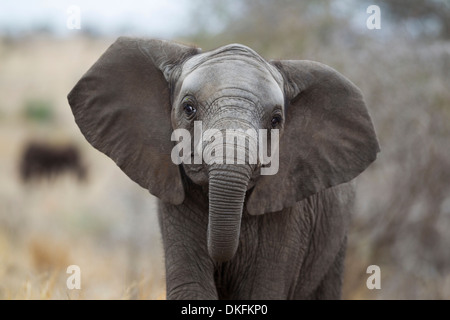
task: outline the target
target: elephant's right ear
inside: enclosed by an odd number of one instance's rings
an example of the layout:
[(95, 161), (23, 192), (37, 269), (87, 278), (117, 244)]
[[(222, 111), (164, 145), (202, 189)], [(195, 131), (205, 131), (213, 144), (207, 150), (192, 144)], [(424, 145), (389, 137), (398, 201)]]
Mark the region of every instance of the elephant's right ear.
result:
[(178, 166), (172, 163), (170, 155), (173, 144), (171, 140), (172, 128), (170, 118), (171, 110), (169, 85), (166, 79), (173, 68), (179, 65), (191, 56), (199, 53), (199, 49), (167, 41), (138, 39), (121, 37), (115, 42), (83, 76), (69, 94), (68, 99), (77, 124), (89, 143), (108, 156), (134, 181), (154, 195), (164, 201), (176, 204), (182, 203), (184, 199), (184, 191)]
[(271, 62), (285, 78), (285, 95), (287, 103), (285, 130), (280, 140), (279, 167), (277, 174), (270, 176), (261, 176), (254, 188), (246, 205), (249, 213), (254, 214), (279, 211), (323, 190), (352, 180), (362, 172), (375, 160), (380, 149), (372, 122), (361, 92), (353, 83), (331, 67), (313, 61), (297, 60), (284, 60)]

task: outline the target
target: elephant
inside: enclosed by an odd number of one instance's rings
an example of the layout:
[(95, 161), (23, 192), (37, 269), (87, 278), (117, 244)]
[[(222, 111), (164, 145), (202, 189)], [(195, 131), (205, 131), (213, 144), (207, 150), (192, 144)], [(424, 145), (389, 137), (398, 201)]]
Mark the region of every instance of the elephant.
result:
[(50, 179), (66, 172), (74, 173), (78, 178), (79, 182), (85, 180), (87, 175), (87, 170), (82, 161), (80, 152), (76, 146), (72, 144), (68, 144), (63, 146), (55, 146), (51, 144), (40, 142), (30, 141), (25, 145), (23, 153), (21, 157), (20, 166), (20, 176), (23, 182), (25, 183), (42, 178), (48, 178)]
[[(95, 148), (110, 157), (129, 178), (158, 198), (158, 215), (164, 251), (167, 299), (342, 299), (343, 271), (347, 239), (355, 192), (353, 180), (375, 160), (380, 149), (373, 124), (361, 92), (351, 81), (329, 66), (309, 60), (267, 60), (250, 48), (241, 44), (229, 44), (207, 52), (195, 46), (168, 40), (119, 37), (80, 79), (67, 96), (76, 123), (87, 141)], [(260, 137), (245, 133), (250, 129), (278, 132), (278, 142), (268, 133), (267, 139), (278, 155), (278, 168), (275, 174), (260, 174), (268, 165), (263, 160), (223, 163), (223, 154), (211, 152), (209, 161), (191, 162), (195, 155), (201, 155), (214, 143), (235, 151), (234, 141), (215, 139), (191, 139), (192, 150), (183, 155), (184, 162), (177, 163), (172, 156), (178, 141), (173, 138), (174, 130), (181, 129), (195, 136), (195, 123), (200, 121), (204, 130), (214, 129), (218, 132), (234, 129), (244, 136), (247, 146), (259, 143)]]

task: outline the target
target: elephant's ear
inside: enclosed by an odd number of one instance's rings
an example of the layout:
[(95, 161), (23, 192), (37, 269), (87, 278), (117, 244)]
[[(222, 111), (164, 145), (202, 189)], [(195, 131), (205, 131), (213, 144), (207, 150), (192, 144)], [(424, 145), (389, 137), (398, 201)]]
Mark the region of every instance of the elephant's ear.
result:
[(91, 68), (87, 71), (68, 95), (68, 99), (77, 124), (86, 138), (94, 147), (107, 155), (134, 181), (164, 201), (179, 204), (184, 201), (184, 192), (179, 169), (171, 160), (170, 156), (172, 147), (171, 136), (172, 130), (170, 118), (171, 111), (169, 87), (166, 78), (172, 69), (191, 56), (199, 53), (199, 49), (166, 41), (122, 37), (112, 44)]
[(259, 214), (276, 211), (292, 206), (299, 201), (324, 189), (352, 180), (368, 167), (376, 158), (379, 148), (372, 122), (360, 91), (355, 85), (335, 70), (325, 65), (310, 61), (275, 61), (271, 63), (283, 74), (285, 85), (285, 94), (287, 99), (286, 120), (284, 133), (280, 140), (279, 168), (278, 173), (272, 176), (261, 176), (251, 193), (247, 203), (247, 210), (252, 214)]

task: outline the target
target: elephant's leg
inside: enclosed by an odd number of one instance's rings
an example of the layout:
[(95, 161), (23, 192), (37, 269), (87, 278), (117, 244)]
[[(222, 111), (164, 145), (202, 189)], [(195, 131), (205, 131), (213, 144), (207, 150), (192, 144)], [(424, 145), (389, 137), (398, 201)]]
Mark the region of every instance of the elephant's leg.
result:
[(333, 263), (315, 291), (309, 298), (317, 300), (333, 300), (340, 299), (342, 294), (342, 289), (344, 265), (346, 248), (346, 238), (344, 241)]
[(242, 228), (239, 248), (234, 259), (228, 263), (224, 264), (217, 274), (218, 289), (226, 293), (222, 296), (229, 299), (260, 300), (289, 299), (293, 293), (306, 251), (309, 239), (308, 235), (311, 231), (310, 216), (309, 212), (298, 212), (298, 208), (292, 208), (279, 213), (254, 216), (244, 214), (242, 222)]
[(160, 202), (159, 217), (165, 255), (166, 281), (166, 291), (167, 299), (217, 299), (218, 297), (213, 277), (214, 269), (213, 263), (208, 254), (206, 243), (207, 213), (202, 213), (188, 205), (185, 204), (177, 206), (166, 204)]

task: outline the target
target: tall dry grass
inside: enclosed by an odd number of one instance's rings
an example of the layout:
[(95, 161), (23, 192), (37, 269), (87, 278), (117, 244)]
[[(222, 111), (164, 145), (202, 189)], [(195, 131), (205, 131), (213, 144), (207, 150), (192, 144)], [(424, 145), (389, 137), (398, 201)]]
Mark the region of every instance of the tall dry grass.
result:
[[(33, 37), (20, 40), (1, 40), (0, 48), (0, 164), (0, 299), (157, 299), (164, 298), (165, 287), (161, 246), (156, 214), (156, 201), (150, 194), (133, 183), (109, 160), (87, 144), (75, 124), (65, 97), (78, 79), (110, 44), (108, 40), (96, 40), (81, 38), (58, 40), (48, 37)], [(36, 140), (55, 145), (73, 143), (80, 148), (83, 160), (88, 165), (88, 180), (84, 183), (68, 173), (52, 179), (22, 183), (19, 174), (19, 166), (22, 149), (29, 140)], [(52, 116), (47, 122), (27, 116), (25, 110), (29, 101), (47, 101)], [(66, 272), (67, 267), (74, 264), (81, 268), (81, 290), (69, 290), (65, 282), (69, 276)]]

